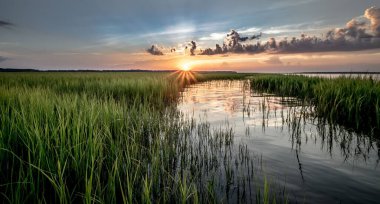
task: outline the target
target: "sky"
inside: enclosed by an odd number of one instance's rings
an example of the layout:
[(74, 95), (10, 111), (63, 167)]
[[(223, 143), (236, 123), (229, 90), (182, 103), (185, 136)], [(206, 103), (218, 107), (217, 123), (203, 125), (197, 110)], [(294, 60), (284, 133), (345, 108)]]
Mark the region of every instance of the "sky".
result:
[(9, 68), (63, 69), (90, 69), (113, 70), (136, 69), (163, 69), (167, 70), (187, 68), (195, 70), (230, 70), (242, 72), (304, 72), (313, 71), (380, 71), (380, 0), (218, 0), (91, 0), (35, 0), (31, 1), (11, 0), (0, 0), (0, 67)]

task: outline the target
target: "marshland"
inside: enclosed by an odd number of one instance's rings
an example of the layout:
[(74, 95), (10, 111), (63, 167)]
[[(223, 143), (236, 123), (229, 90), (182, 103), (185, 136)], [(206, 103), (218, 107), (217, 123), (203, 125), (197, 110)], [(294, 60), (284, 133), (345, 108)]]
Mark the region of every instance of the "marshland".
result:
[(286, 75), (221, 73), (184, 72), (136, 73), (96, 73), (77, 72), (55, 73), (0, 73), (0, 200), (5, 203), (155, 203), (321, 203), (352, 202), (378, 203), (380, 143), (379, 133), (380, 119), (380, 82), (369, 76), (360, 77), (348, 76), (329, 78)]

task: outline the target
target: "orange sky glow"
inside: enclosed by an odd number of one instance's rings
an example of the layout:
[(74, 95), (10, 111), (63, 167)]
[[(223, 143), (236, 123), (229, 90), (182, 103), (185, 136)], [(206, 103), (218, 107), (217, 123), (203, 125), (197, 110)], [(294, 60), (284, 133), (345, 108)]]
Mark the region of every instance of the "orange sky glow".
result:
[[(264, 72), (315, 71), (339, 71), (343, 70), (350, 71), (356, 71), (359, 66), (361, 71), (376, 71), (380, 54), (380, 50), (371, 50), (369, 51), (345, 52), (302, 53), (300, 54), (266, 54), (268, 53), (249, 55), (251, 54), (233, 54), (213, 56), (206, 56), (198, 55), (194, 56), (173, 54), (174, 55), (155, 56), (144, 53), (140, 53), (129, 55), (114, 55), (112, 58), (116, 61), (126, 61), (127, 64), (115, 64), (114, 68), (119, 69), (123, 69), (127, 66), (131, 66), (137, 69), (143, 69), (172, 70), (183, 69), (184, 65), (190, 69), (195, 71), (216, 70), (232, 70), (244, 72)], [(127, 63), (127, 62), (133, 61), (133, 63)]]

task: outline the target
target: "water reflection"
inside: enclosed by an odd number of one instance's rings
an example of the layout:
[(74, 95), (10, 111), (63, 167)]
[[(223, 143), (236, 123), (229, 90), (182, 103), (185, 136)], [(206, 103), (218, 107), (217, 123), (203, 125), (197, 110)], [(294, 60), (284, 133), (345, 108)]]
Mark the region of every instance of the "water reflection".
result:
[[(233, 133), (231, 140), (232, 147), (228, 152), (239, 155), (243, 152), (248, 152), (244, 155), (256, 155), (255, 165), (264, 168), (264, 173), (277, 179), (279, 184), (285, 186), (291, 200), (303, 201), (305, 199), (310, 203), (333, 202), (358, 202), (373, 203), (377, 202), (380, 189), (380, 171), (378, 167), (380, 154), (379, 149), (380, 141), (373, 138), (351, 132), (342, 127), (328, 124), (322, 119), (314, 116), (313, 107), (300, 100), (288, 97), (278, 97), (274, 95), (256, 92), (250, 89), (249, 81), (213, 81), (189, 86), (183, 93), (178, 108), (189, 118), (194, 118), (199, 121), (207, 121), (212, 129), (225, 128), (226, 125), (230, 126)], [(236, 174), (240, 175), (236, 169), (231, 169)], [(225, 175), (232, 174), (226, 170)]]

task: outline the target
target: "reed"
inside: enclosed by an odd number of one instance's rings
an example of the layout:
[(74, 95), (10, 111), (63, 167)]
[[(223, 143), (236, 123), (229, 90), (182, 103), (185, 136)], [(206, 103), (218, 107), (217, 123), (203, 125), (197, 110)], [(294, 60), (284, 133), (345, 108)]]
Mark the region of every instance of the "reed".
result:
[[(251, 190), (254, 165), (254, 158), (242, 149), (237, 156), (231, 153), (233, 132), (232, 128), (211, 129), (209, 123), (200, 123), (185, 119), (176, 109), (176, 103), (179, 92), (186, 84), (179, 83), (174, 76), (167, 73), (27, 73), (23, 74), (1, 73), (0, 79), (0, 196), (2, 201), (12, 203), (158, 203), (176, 202), (186, 203), (231, 201), (232, 198), (243, 199), (247, 195), (256, 196), (255, 190)], [(200, 80), (229, 79), (230, 75), (205, 75), (195, 77)], [(248, 170), (239, 175), (234, 169)], [(269, 189), (265, 187), (265, 196), (269, 196)], [(237, 73), (233, 78), (247, 76)], [(240, 191), (230, 190), (237, 187)], [(234, 164), (239, 158), (241, 162)]]
[(330, 123), (337, 123), (345, 126), (355, 131), (367, 133), (371, 135), (375, 135), (379, 132), (380, 124), (380, 82), (375, 80), (370, 76), (362, 77), (344, 76), (332, 79), (313, 77), (290, 75), (266, 75), (252, 78), (251, 83), (251, 88), (266, 92), (275, 93), (281, 96), (288, 96), (297, 97), (306, 100), (315, 106), (315, 114), (319, 117), (323, 118)]

